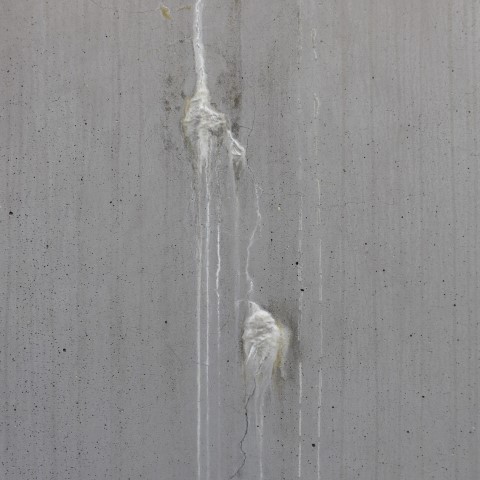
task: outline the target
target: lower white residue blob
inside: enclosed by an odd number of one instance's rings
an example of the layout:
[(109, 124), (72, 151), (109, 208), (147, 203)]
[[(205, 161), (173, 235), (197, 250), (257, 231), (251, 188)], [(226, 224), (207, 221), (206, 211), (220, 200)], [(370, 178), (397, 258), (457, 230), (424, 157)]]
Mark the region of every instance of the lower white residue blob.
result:
[(276, 321), (269, 312), (263, 309), (257, 304), (253, 302), (249, 302), (249, 314), (245, 321), (242, 339), (247, 373), (252, 376), (255, 381), (257, 398), (262, 397), (268, 387), (271, 383), (273, 373), (276, 368), (280, 369), (280, 372), (283, 377), (283, 367), (288, 347), (290, 335), (289, 329)]

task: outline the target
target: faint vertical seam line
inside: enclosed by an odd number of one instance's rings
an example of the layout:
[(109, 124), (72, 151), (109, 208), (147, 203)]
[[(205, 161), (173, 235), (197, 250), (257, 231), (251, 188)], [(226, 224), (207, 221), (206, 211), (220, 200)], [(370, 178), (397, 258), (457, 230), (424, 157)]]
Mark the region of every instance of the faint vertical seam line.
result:
[(450, 149), (451, 187), (452, 215), (452, 229), (451, 233), (453, 253), (452, 252), (453, 286), (454, 295), (453, 299), (454, 305), (452, 311), (452, 352), (453, 386), (452, 390), (453, 398), (453, 436), (452, 441), (453, 447), (452, 451), (454, 468), (454, 478), (458, 478), (457, 434), (457, 349), (456, 345), (457, 339), (457, 318), (456, 311), (457, 287), (456, 276), (457, 272), (456, 257), (456, 230), (457, 224), (456, 201), (455, 151), (455, 130), (454, 107), (454, 83), (453, 72), (454, 68), (453, 57), (453, 1), (449, 0), (448, 5), (447, 26), (448, 60), (448, 84), (449, 106)]
[[(303, 210), (304, 204), (303, 193), (300, 193), (300, 198), (298, 232), (298, 240), (297, 251), (299, 256), (297, 270), (297, 277), (300, 290), (298, 301), (299, 314), (297, 325), (297, 341), (300, 349), (301, 337), (301, 326), (303, 322), (303, 225)], [(299, 435), (298, 444), (298, 479), (302, 478), (302, 405), (303, 387), (302, 383), (303, 381), (302, 362), (299, 360), (298, 369), (299, 380), (298, 415), (298, 431)], [(303, 1), (299, 0), (297, 5), (298, 11), (298, 42), (297, 46), (298, 54), (298, 71), (301, 71), (303, 47), (302, 13)], [(296, 134), (296, 139), (298, 151), (299, 170), (298, 179), (299, 184), (303, 191), (303, 183), (304, 179), (302, 151), (300, 144), (300, 132), (297, 121)], [(298, 77), (297, 79), (297, 105), (298, 117), (302, 119), (301, 92)]]
[[(478, 91), (477, 77), (478, 55), (475, 47), (475, 37), (477, 22), (477, 11), (476, 4), (477, 0), (472, 0), (472, 53), (473, 75), (472, 83), (475, 87), (475, 92), (473, 106), (473, 119), (472, 119), (474, 135), (474, 152), (478, 156), (477, 123), (478, 101), (477, 99)], [(474, 248), (474, 260), (475, 278), (474, 291), (478, 291), (479, 286), (478, 279), (478, 210), (479, 188), (478, 189), (479, 179), (479, 161), (475, 162), (474, 193), (474, 213), (475, 223), (474, 244), (476, 248)], [(474, 402), (474, 406), (478, 412), (479, 406), (479, 381), (478, 374), (475, 379)], [(473, 443), (478, 445), (479, 436), (478, 427), (478, 415), (474, 421), (475, 434)], [(474, 455), (474, 478), (479, 478), (478, 459), (478, 455)], [(475, 331), (475, 352), (478, 352), (478, 341), (479, 329), (477, 320)], [(478, 320), (478, 298), (475, 294), (474, 313), (474, 318)]]
[[(373, 80), (375, 76), (374, 68), (373, 49), (375, 45), (373, 35), (372, 26), (373, 13), (375, 10), (373, 4), (375, 0), (369, 0), (368, 7), (368, 49), (369, 71), (369, 102), (370, 104), (369, 127), (371, 151), (371, 202), (372, 206), (371, 223), (372, 221), (371, 230), (372, 234), (375, 235), (376, 220), (376, 214), (374, 206), (376, 189), (376, 173), (375, 169), (376, 163), (376, 145), (375, 140), (374, 89)], [(373, 322), (375, 329), (374, 340), (375, 362), (375, 418), (374, 416), (375, 426), (374, 479), (378, 480), (379, 452), (380, 448), (379, 429), (379, 376), (378, 353), (377, 305), (376, 302), (376, 293), (377, 281), (375, 276), (373, 280), (372, 310)]]

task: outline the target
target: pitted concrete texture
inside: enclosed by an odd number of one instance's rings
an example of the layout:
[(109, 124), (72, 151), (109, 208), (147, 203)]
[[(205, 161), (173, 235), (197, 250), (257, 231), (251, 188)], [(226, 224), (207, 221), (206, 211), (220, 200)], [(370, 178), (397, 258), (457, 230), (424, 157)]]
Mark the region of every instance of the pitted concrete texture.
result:
[[(479, 0), (295, 0), (170, 0), (3, 0), (0, 21), (0, 305), (0, 479), (225, 480), (476, 480), (480, 479), (479, 406), (479, 109), (480, 4)], [(245, 368), (244, 329), (253, 302), (264, 312), (273, 338), (261, 323), (245, 337), (260, 350), (268, 339), (268, 388), (259, 395), (254, 373)], [(278, 363), (280, 327), (290, 332), (282, 369)], [(221, 122), (213, 129), (192, 103), (214, 113)], [(208, 98), (195, 103), (203, 67)]]

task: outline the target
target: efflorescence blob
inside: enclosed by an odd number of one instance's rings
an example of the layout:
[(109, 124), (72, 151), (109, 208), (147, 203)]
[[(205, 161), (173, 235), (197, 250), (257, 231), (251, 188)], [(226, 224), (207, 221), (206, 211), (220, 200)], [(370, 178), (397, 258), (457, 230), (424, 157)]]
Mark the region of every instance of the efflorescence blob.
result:
[(253, 302), (249, 302), (249, 316), (245, 319), (244, 332), (242, 338), (247, 373), (253, 377), (257, 389), (256, 393), (258, 397), (262, 397), (271, 382), (274, 370), (278, 368), (283, 378), (283, 368), (288, 348), (290, 333), (289, 329), (275, 320), (269, 312), (263, 309), (257, 304)]

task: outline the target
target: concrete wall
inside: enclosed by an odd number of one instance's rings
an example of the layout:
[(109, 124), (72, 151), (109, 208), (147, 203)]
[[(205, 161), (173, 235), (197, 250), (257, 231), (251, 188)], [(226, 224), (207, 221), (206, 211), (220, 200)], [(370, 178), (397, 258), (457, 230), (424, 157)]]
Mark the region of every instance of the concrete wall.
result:
[[(193, 46), (194, 2), (171, 0), (163, 10), (157, 0), (3, 0), (0, 24), (0, 316), (0, 478), (12, 479), (282, 480), (393, 480), (398, 479), (475, 480), (479, 479), (479, 258), (478, 254), (479, 190), (479, 0), (344, 0), (312, 1), (205, 0), (202, 29), (211, 105), (227, 117), (229, 128), (246, 150), (246, 165), (235, 173), (223, 139), (209, 136), (208, 170), (195, 169), (198, 153), (182, 132), (182, 120), (197, 79)], [(258, 303), (293, 332), (283, 379), (277, 370), (260, 412), (250, 401), (241, 340), (247, 299)]]

